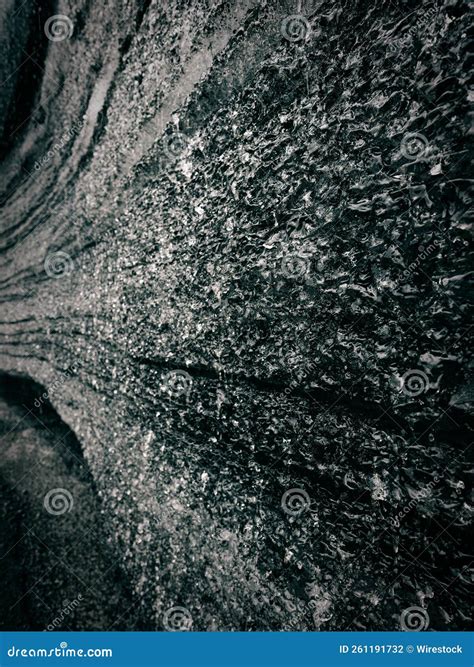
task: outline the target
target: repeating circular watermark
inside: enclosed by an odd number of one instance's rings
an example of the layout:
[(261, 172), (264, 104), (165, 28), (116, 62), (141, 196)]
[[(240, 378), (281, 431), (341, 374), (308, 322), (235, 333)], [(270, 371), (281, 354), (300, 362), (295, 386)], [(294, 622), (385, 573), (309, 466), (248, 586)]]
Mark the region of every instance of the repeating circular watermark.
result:
[(403, 393), (411, 397), (416, 397), (426, 392), (429, 387), (429, 378), (424, 372), (418, 369), (411, 369), (404, 374), (401, 379), (402, 381), (401, 389)]
[(178, 159), (181, 155), (186, 149), (188, 145), (188, 141), (186, 137), (183, 133), (174, 130), (171, 134), (164, 136), (163, 141), (163, 149), (165, 153), (170, 159), (174, 160)]
[(61, 251), (48, 253), (44, 263), (44, 268), (47, 275), (52, 278), (60, 278), (68, 275), (72, 272), (74, 265), (71, 256), (65, 252)]
[(413, 606), (402, 610), (400, 617), (400, 626), (402, 631), (415, 632), (426, 630), (428, 628), (430, 620), (427, 610), (418, 606)]
[(174, 370), (168, 372), (161, 377), (161, 389), (170, 399), (175, 400), (181, 398), (188, 398), (192, 388), (193, 381), (191, 375), (185, 371), (181, 370)]
[(423, 134), (412, 132), (404, 135), (401, 141), (400, 149), (401, 153), (406, 159), (413, 160), (420, 160), (425, 154), (429, 146), (428, 139)]
[(286, 256), (282, 259), (281, 266), (281, 272), (286, 277), (293, 280), (300, 280), (304, 279), (308, 276), (310, 269), (310, 262), (309, 258), (295, 254), (291, 254)]
[(59, 15), (54, 15), (48, 18), (44, 26), (44, 31), (46, 36), (50, 41), (59, 42), (70, 38), (73, 33), (73, 24), (70, 18), (65, 15), (57, 14)]
[(307, 19), (302, 14), (296, 14), (285, 17), (281, 23), (281, 27), (280, 28), (282, 36), (287, 40), (294, 43), (304, 40), (310, 34), (311, 28)]
[(44, 498), (43, 505), (48, 513), (54, 515), (61, 515), (71, 511), (74, 503), (72, 494), (67, 489), (61, 488), (56, 488), (49, 491)]
[(286, 491), (283, 495), (281, 501), (281, 506), (284, 512), (292, 516), (299, 516), (309, 508), (311, 503), (309, 495), (304, 489), (298, 488), (294, 488)]
[(188, 631), (191, 629), (193, 621), (191, 614), (188, 609), (180, 606), (175, 606), (166, 611), (163, 618), (163, 625), (166, 630), (171, 632), (184, 631)]

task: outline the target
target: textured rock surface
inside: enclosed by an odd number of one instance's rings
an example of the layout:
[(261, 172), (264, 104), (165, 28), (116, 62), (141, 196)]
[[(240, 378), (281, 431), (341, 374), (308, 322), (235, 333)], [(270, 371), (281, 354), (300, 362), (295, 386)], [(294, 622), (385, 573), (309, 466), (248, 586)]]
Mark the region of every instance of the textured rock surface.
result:
[[(44, 403), (29, 414), (21, 405), (11, 403), (11, 394), (31, 405), (42, 394), (41, 387), (9, 378), (8, 383), (2, 383), (2, 396), (8, 403), (2, 405), (2, 457), (0, 463), (1, 504), (0, 563), (0, 578), (2, 585), (0, 628), (22, 630), (93, 629), (97, 628), (132, 629), (138, 625), (135, 615), (129, 617), (127, 610), (133, 606), (133, 600), (118, 566), (121, 557), (109, 545), (93, 483), (77, 442), (71, 432)], [(115, 626), (119, 609), (123, 617)]]
[[(472, 503), (469, 470), (470, 424), (468, 266), (469, 34), (468, 2), (301, 2), (136, 2), (124, 0), (115, 12), (103, 3), (61, 3), (51, 12), (68, 16), (74, 29), (67, 40), (36, 39), (38, 78), (28, 120), (4, 138), (1, 283), (0, 362), (3, 372), (30, 378), (49, 390), (51, 403), (79, 440), (101, 502), (104, 520), (134, 593), (133, 611), (146, 628), (162, 628), (165, 610), (177, 605), (188, 609), (195, 629), (399, 629), (400, 611), (415, 604), (426, 607), (433, 630), (467, 628), (471, 550), (466, 538)], [(311, 505), (295, 517), (282, 508), (282, 495), (290, 489), (304, 489)], [(31, 30), (38, 30), (37, 8), (27, 3), (23, 14), (6, 5), (5, 14), (33, 18)], [(298, 35), (284, 18), (298, 13)]]

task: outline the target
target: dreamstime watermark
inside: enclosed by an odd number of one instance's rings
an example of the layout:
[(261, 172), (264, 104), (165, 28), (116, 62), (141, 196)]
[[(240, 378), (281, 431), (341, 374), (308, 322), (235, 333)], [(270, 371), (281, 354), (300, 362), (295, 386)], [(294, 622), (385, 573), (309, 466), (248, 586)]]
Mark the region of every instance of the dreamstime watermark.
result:
[[(434, 24), (438, 16), (439, 9), (431, 8), (417, 16), (416, 22), (401, 35), (401, 40), (392, 41), (387, 46), (387, 51), (393, 56), (399, 56), (400, 52), (408, 48), (410, 40), (419, 37), (419, 33), (423, 31), (429, 24)], [(435, 43), (429, 49), (430, 53), (443, 57), (447, 56), (446, 50), (441, 48), (440, 44)], [(434, 35), (435, 39), (442, 32), (438, 29)]]
[(416, 495), (401, 511), (397, 513), (396, 517), (391, 519), (394, 526), (398, 528), (400, 527), (400, 521), (413, 509), (414, 509), (419, 502), (427, 498), (431, 495), (434, 488), (439, 481), (439, 477), (435, 475), (432, 481), (429, 482), (424, 488), (419, 491)]
[(413, 632), (417, 632), (425, 630), (428, 628), (430, 620), (427, 610), (419, 606), (413, 606), (403, 610), (400, 615), (400, 627), (402, 631)]
[(77, 373), (77, 363), (76, 363), (69, 366), (66, 370), (62, 372), (61, 377), (51, 384), (47, 391), (43, 393), (40, 397), (36, 398), (33, 405), (37, 408), (41, 407), (45, 402), (49, 401), (50, 396), (54, 394), (66, 381), (68, 379)]
[(44, 507), (49, 514), (56, 516), (70, 512), (72, 510), (74, 503), (72, 494), (67, 489), (61, 488), (53, 488), (45, 495), (43, 503)]
[(176, 606), (168, 609), (165, 613), (163, 619), (163, 626), (166, 630), (171, 632), (188, 631), (192, 628), (193, 620), (191, 614), (186, 607)]
[(67, 642), (61, 642), (59, 647), (51, 648), (15, 648), (14, 645), (8, 648), (7, 653), (8, 657), (82, 657), (86, 657), (91, 658), (95, 657), (108, 658), (113, 656), (112, 649), (94, 648), (84, 649), (68, 648)]
[[(311, 599), (306, 604), (304, 601), (300, 600), (292, 604), (293, 605), (286, 604), (287, 608), (290, 607), (289, 611), (292, 613), (291, 619), (285, 628), (288, 631), (301, 631), (301, 626), (308, 612), (314, 614), (317, 604), (316, 600)], [(291, 606), (295, 607), (292, 610)]]
[(74, 124), (60, 136), (59, 140), (48, 150), (48, 152), (35, 162), (34, 167), (35, 171), (40, 171), (42, 167), (49, 163), (53, 157), (61, 151), (67, 143), (81, 131), (86, 121), (81, 121)]
[(328, 622), (332, 618), (331, 607), (331, 596), (320, 588), (318, 598), (312, 598), (306, 603), (300, 601), (294, 605), (294, 610), (292, 618), (285, 628), (288, 631), (301, 631), (305, 618), (310, 613), (315, 628), (319, 630), (323, 624)]
[(193, 383), (191, 375), (185, 371), (181, 370), (174, 370), (168, 372), (162, 376), (160, 386), (161, 391), (171, 400), (174, 401), (182, 400), (187, 401), (191, 392)]
[(309, 254), (302, 251), (283, 250), (283, 254), (281, 258), (273, 258), (263, 255), (258, 263), (259, 269), (264, 279), (269, 282), (275, 282), (282, 278), (303, 285), (315, 285), (315, 282), (311, 275), (311, 258)]
[(403, 157), (411, 161), (417, 161), (426, 156), (429, 148), (429, 141), (423, 134), (415, 132), (411, 132), (405, 134), (402, 138), (400, 146), (400, 151)]
[(285, 255), (283, 258), (280, 266), (282, 275), (289, 279), (298, 281), (307, 279), (310, 273), (311, 263), (309, 257), (294, 253)]
[(301, 14), (293, 14), (284, 18), (281, 23), (280, 30), (283, 37), (288, 41), (294, 43), (305, 40), (309, 35), (311, 31), (311, 27), (308, 20)]
[(280, 591), (270, 599), (271, 606), (283, 607), (290, 615), (289, 621), (284, 624), (283, 631), (300, 631), (307, 626), (307, 619), (309, 615), (312, 619), (312, 622), (315, 628), (319, 629), (322, 625), (330, 620), (332, 616), (331, 610), (332, 602), (331, 597), (327, 591), (321, 586), (314, 582), (305, 588), (309, 599), (305, 600), (292, 596), (286, 590), (283, 595)]
[(403, 277), (407, 278), (414, 275), (418, 270), (423, 261), (425, 260), (437, 250), (441, 247), (441, 243), (437, 240), (435, 240), (427, 246), (418, 246), (419, 253), (414, 261), (410, 263), (408, 267), (403, 272)]
[(66, 600), (63, 603), (64, 606), (61, 610), (58, 616), (53, 619), (50, 624), (46, 627), (44, 631), (53, 631), (62, 625), (65, 618), (71, 614), (73, 610), (77, 608), (80, 604), (83, 598), (82, 594), (79, 594), (75, 599), (70, 602)]
[(72, 36), (74, 28), (72, 21), (67, 15), (57, 14), (48, 18), (44, 26), (44, 32), (49, 41), (58, 42), (68, 39)]
[(73, 271), (74, 265), (73, 261), (70, 255), (63, 251), (55, 251), (57, 252), (52, 252), (47, 255), (44, 262), (44, 269), (47, 275), (51, 278), (58, 279), (67, 276)]
[(164, 135), (162, 141), (163, 149), (165, 153), (171, 160), (175, 160), (179, 159), (186, 149), (188, 145), (188, 141), (185, 135), (181, 132), (174, 130), (170, 134)]
[(291, 383), (285, 388), (283, 393), (287, 396), (295, 390), (301, 385), (303, 381), (309, 377), (311, 373), (317, 371), (318, 367), (316, 363), (309, 361), (304, 367), (300, 369), (295, 373), (296, 379), (291, 381)]
[(401, 391), (406, 395), (410, 397), (417, 397), (426, 392), (430, 387), (430, 382), (428, 376), (424, 372), (419, 369), (410, 369), (401, 377)]
[(309, 495), (304, 489), (298, 488), (293, 488), (286, 491), (281, 498), (281, 506), (284, 512), (292, 516), (298, 516), (304, 513), (310, 507), (311, 501)]

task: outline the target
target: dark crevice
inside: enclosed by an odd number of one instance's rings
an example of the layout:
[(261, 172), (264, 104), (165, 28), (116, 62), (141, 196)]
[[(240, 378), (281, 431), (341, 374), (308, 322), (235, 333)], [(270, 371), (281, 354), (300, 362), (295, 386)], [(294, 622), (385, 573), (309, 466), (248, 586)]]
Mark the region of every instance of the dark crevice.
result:
[[(240, 373), (219, 373), (213, 368), (201, 366), (182, 366), (181, 364), (163, 360), (154, 360), (140, 357), (133, 361), (162, 370), (179, 370), (184, 371), (194, 378), (200, 378), (221, 381), (229, 381), (234, 384), (249, 385), (260, 391), (273, 392), (308, 401), (312, 401), (330, 411), (335, 412), (345, 409), (356, 415), (376, 420), (380, 425), (384, 425), (393, 431), (399, 431), (409, 434), (424, 433), (430, 422), (424, 421), (414, 425), (408, 422), (402, 414), (389, 406), (359, 398), (355, 393), (330, 391), (321, 388), (307, 387), (302, 383), (266, 378), (261, 378)], [(473, 420), (461, 410), (455, 408), (446, 403), (443, 407), (445, 412), (437, 418), (438, 431), (443, 437), (461, 445), (466, 437), (472, 437), (474, 426)]]
[(46, 389), (32, 380), (17, 376), (0, 374), (0, 431), (2, 435), (0, 465), (0, 580), (3, 584), (0, 596), (0, 630), (97, 630), (112, 626), (123, 613), (118, 629), (138, 629), (136, 621), (129, 623), (127, 610), (133, 603), (127, 580), (118, 565), (118, 555), (113, 550), (102, 518), (99, 498), (79, 441), (51, 406)]
[[(6, 116), (3, 135), (0, 144), (0, 160), (4, 158), (18, 139), (26, 132), (28, 125), (27, 121), (31, 114), (40, 89), (42, 84), (43, 74), (42, 70), (46, 58), (49, 42), (42, 27), (47, 19), (55, 13), (56, 0), (40, 0), (23, 6), (25, 12), (30, 11), (28, 20), (29, 30), (25, 46), (21, 48), (21, 64), (15, 76), (16, 80), (13, 94), (10, 101)], [(19, 21), (18, 16), (15, 20)]]

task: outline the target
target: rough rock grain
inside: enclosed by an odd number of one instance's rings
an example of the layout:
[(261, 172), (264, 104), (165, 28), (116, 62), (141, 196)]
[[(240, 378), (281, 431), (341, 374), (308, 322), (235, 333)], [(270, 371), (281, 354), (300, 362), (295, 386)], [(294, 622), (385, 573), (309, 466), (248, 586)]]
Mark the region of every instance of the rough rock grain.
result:
[[(328, 0), (315, 2), (191, 1), (96, 3), (59, 1), (54, 13), (67, 15), (75, 28), (70, 38), (56, 42), (37, 39), (38, 67), (28, 120), (16, 128), (17, 89), (13, 85), (0, 173), (2, 192), (0, 366), (4, 373), (32, 380), (49, 391), (52, 406), (77, 437), (102, 508), (104, 525), (133, 594), (131, 625), (161, 630), (165, 611), (176, 605), (189, 609), (195, 630), (397, 630), (402, 609), (421, 604), (428, 610), (432, 630), (465, 630), (470, 623), (468, 530), (472, 503), (469, 457), (471, 444), (468, 287), (469, 195), (469, 8), (464, 0), (428, 2)], [(303, 489), (311, 504), (295, 516), (282, 509), (282, 496), (291, 489)], [(299, 40), (289, 39), (281, 25), (295, 12), (304, 16)], [(37, 32), (37, 4), (27, 1), (21, 17)], [(17, 33), (11, 15), (19, 3), (6, 4), (6, 43)], [(177, 397), (169, 383), (178, 371), (187, 387)], [(416, 371), (422, 390), (407, 391), (407, 373)]]

